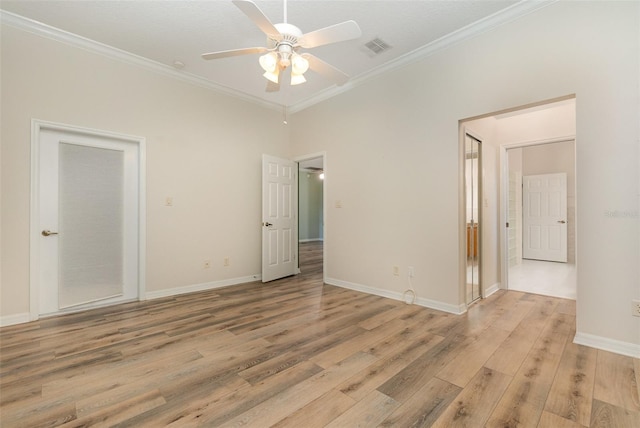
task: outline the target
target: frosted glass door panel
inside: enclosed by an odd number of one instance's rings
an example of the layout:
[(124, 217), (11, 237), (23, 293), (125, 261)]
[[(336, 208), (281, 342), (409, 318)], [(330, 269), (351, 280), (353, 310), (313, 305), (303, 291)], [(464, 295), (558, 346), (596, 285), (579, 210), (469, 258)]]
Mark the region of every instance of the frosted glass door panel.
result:
[(60, 143), (59, 149), (59, 309), (115, 297), (123, 294), (124, 278), (123, 254), (124, 226), (124, 152), (115, 150), (65, 143)]

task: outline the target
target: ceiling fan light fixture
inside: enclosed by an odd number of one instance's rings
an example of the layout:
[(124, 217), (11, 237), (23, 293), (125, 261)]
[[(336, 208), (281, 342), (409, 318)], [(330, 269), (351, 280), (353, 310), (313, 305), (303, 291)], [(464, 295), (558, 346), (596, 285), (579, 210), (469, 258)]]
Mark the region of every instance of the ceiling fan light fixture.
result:
[(279, 69), (277, 68), (273, 72), (269, 71), (266, 71), (263, 75), (264, 77), (274, 83), (278, 83), (279, 77)]
[(309, 63), (307, 59), (300, 55), (293, 53), (291, 62), (292, 66), (292, 73), (299, 75), (304, 74), (309, 68)]
[(306, 82), (306, 79), (303, 74), (294, 74), (292, 69), (291, 79), (291, 83), (290, 81), (291, 86), (296, 85)]
[(274, 52), (270, 52), (266, 54), (259, 57), (259, 62), (260, 66), (268, 73), (276, 73), (278, 65), (278, 55)]

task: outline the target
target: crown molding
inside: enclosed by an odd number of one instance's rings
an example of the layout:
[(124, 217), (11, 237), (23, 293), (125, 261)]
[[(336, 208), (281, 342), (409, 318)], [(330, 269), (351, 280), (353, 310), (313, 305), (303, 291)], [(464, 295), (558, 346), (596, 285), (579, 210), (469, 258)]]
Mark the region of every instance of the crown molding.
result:
[[(558, 1), (559, 0), (523, 0), (509, 7), (473, 23), (389, 62), (351, 79), (345, 85), (328, 88), (300, 102), (287, 106), (289, 113), (295, 113), (350, 90), (381, 75), (424, 59), (451, 46), (529, 14)], [(92, 40), (0, 9), (0, 24), (11, 26), (36, 35), (60, 42), (113, 59), (137, 66), (156, 73), (233, 97), (274, 110), (282, 110), (282, 105), (264, 100), (213, 82), (207, 79), (182, 71), (177, 70), (169, 66)]]
[(388, 63), (383, 64), (369, 71), (351, 79), (343, 86), (329, 88), (301, 102), (289, 106), (288, 110), (292, 113), (298, 112), (318, 103), (350, 90), (355, 87), (363, 84), (385, 73), (398, 69), (426, 58), (454, 45), (529, 14), (554, 3), (559, 0), (524, 0), (480, 20), (474, 22), (458, 30), (419, 48), (407, 53)]
[(9, 26), (49, 39), (59, 42), (132, 65), (143, 68), (149, 71), (220, 93), (247, 101), (270, 109), (281, 110), (282, 106), (215, 83), (207, 79), (182, 71), (177, 70), (170, 66), (131, 53), (78, 35), (48, 25), (4, 10), (0, 10), (0, 24)]

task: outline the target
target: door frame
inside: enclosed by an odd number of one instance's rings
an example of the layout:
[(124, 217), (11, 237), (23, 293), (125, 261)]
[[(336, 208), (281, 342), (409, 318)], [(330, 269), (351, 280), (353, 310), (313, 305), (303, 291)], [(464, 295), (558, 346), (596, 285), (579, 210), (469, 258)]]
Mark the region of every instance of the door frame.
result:
[[(39, 179), (40, 175), (40, 164), (39, 159), (40, 151), (41, 131), (48, 130), (80, 134), (105, 138), (116, 139), (135, 144), (138, 150), (138, 223), (138, 273), (137, 277), (138, 283), (138, 300), (145, 300), (146, 281), (146, 141), (144, 137), (128, 135), (107, 131), (34, 119), (31, 119), (31, 161), (30, 216), (30, 306), (29, 310), (31, 322), (40, 318), (39, 309), (40, 285), (39, 281), (40, 261), (40, 245), (41, 239), (39, 227), (40, 207), (39, 201), (40, 197)], [(81, 308), (62, 311), (66, 313), (76, 312), (87, 308)]]
[[(322, 158), (323, 170), (325, 177), (323, 181), (322, 209), (323, 215), (323, 284), (327, 277), (327, 256), (328, 252), (327, 245), (328, 240), (327, 227), (327, 183), (330, 176), (327, 172), (327, 152), (324, 151), (303, 155), (293, 158), (293, 160), (299, 164), (300, 162), (311, 159)], [(296, 242), (296, 249), (297, 253), (296, 255), (298, 262), (298, 268), (297, 273), (300, 273), (299, 264), (299, 246)], [(297, 208), (299, 215), (299, 206)], [(298, 214), (298, 223), (300, 219)], [(299, 197), (297, 203), (299, 204)]]
[[(501, 265), (501, 276), (500, 280), (501, 288), (505, 289), (509, 289), (508, 275), (509, 268), (508, 263), (508, 231), (506, 226), (508, 218), (509, 167), (507, 149), (513, 149), (541, 145), (559, 143), (573, 141), (574, 145), (574, 165), (575, 177), (574, 181), (575, 217), (574, 221), (576, 233), (578, 223), (577, 196), (576, 188), (578, 169), (577, 171), (576, 140), (576, 135), (569, 135), (555, 138), (501, 144), (499, 148), (499, 164), (500, 174), (499, 183), (500, 187), (499, 230), (499, 249), (500, 253), (499, 257)], [(574, 233), (575, 265), (577, 266), (578, 261), (577, 246), (578, 235)]]

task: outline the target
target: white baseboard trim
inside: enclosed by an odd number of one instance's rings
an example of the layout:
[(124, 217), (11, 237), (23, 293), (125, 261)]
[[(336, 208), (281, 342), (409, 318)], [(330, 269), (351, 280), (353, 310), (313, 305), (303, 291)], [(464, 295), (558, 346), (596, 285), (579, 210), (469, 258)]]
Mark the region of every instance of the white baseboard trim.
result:
[(498, 282), (485, 289), (485, 293), (484, 298), (486, 298), (490, 296), (499, 290), (501, 284)]
[(31, 321), (30, 317), (30, 313), (22, 313), (4, 316), (0, 317), (0, 327), (3, 327), (18, 324), (25, 323)]
[(298, 243), (299, 242), (301, 243), (312, 242), (322, 242), (323, 240), (323, 238), (312, 238), (310, 239), (299, 239)]
[[(372, 287), (331, 278), (326, 278), (324, 282), (327, 284), (375, 295), (401, 301), (405, 301), (403, 293), (400, 293)], [(417, 305), (458, 315), (462, 314), (466, 312), (466, 305), (453, 305), (437, 301), (419, 297), (417, 297), (415, 303)]]
[(640, 345), (616, 340), (604, 337), (578, 332), (574, 337), (573, 343), (607, 351), (635, 358), (640, 358)]
[(186, 286), (154, 291), (147, 291), (145, 295), (145, 300), (150, 300), (160, 298), (201, 291), (204, 291), (218, 288), (261, 280), (261, 274), (256, 274), (254, 275), (210, 282)]

